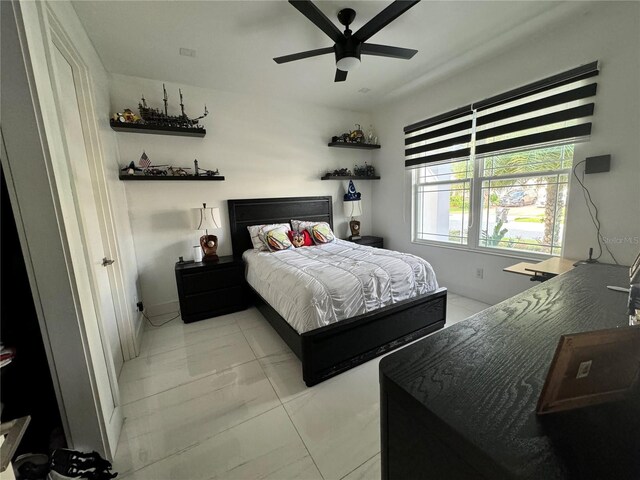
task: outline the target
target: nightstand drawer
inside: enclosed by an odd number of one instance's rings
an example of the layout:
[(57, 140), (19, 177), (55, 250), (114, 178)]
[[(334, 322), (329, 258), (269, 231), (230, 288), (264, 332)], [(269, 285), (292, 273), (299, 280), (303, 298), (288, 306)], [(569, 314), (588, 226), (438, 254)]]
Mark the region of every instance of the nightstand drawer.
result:
[(186, 316), (196, 315), (200, 313), (209, 312), (211, 317), (216, 316), (220, 312), (235, 308), (236, 306), (238, 310), (244, 308), (244, 288), (241, 286), (233, 286), (235, 287), (221, 289), (192, 295), (186, 295), (182, 313)]
[(219, 289), (242, 285), (244, 281), (244, 268), (236, 265), (231, 265), (227, 267), (217, 268), (213, 270), (195, 272), (184, 274), (182, 278), (184, 295), (187, 296)]

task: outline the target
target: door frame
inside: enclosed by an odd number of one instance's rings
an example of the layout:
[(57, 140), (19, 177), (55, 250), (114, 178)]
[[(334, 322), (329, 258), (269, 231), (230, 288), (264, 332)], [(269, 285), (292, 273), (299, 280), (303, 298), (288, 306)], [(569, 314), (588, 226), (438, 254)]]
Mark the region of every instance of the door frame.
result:
[[(78, 287), (83, 280), (83, 258), (71, 254), (77, 247), (77, 226), (73, 222), (75, 212), (68, 209), (69, 196), (64, 169), (57, 164), (61, 154), (59, 139), (60, 132), (55, 110), (51, 108), (52, 90), (48, 73), (40, 5), (14, 0), (0, 3), (2, 63), (0, 88), (2, 108), (11, 112), (11, 121), (2, 122), (3, 148), (0, 157), (8, 188), (26, 267), (67, 441), (71, 448), (86, 451), (95, 450), (110, 459), (116, 447), (108, 438), (92, 357), (97, 346), (89, 340), (86, 321), (91, 318), (87, 296), (83, 297)], [(102, 354), (97, 360), (107, 361)], [(71, 223), (64, 223), (67, 216)]]
[[(132, 359), (139, 355), (139, 345), (136, 340), (137, 334), (134, 321), (127, 306), (124, 283), (124, 278), (119, 261), (121, 257), (114, 227), (112, 208), (104, 173), (104, 150), (101, 143), (94, 105), (93, 84), (88, 67), (47, 2), (44, 11), (46, 23), (51, 40), (48, 46), (59, 50), (72, 67), (74, 78), (79, 79), (76, 89), (90, 172), (102, 238), (107, 256), (115, 261), (107, 271), (111, 288), (118, 332), (124, 361)], [(55, 78), (53, 65), (49, 65), (50, 78)], [(49, 50), (49, 59), (53, 53)], [(57, 99), (57, 90), (53, 91)]]

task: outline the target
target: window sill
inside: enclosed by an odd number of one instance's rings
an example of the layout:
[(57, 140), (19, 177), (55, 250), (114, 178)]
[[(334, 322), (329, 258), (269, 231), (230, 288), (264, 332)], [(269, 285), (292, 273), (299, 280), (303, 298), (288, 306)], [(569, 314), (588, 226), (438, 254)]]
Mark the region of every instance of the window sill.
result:
[(543, 254), (527, 253), (523, 253), (508, 251), (497, 251), (493, 249), (480, 247), (461, 246), (454, 244), (447, 244), (439, 242), (433, 242), (425, 240), (412, 240), (411, 243), (417, 245), (441, 248), (478, 254), (482, 254), (515, 259), (522, 261), (533, 261), (537, 262), (551, 258), (554, 256)]

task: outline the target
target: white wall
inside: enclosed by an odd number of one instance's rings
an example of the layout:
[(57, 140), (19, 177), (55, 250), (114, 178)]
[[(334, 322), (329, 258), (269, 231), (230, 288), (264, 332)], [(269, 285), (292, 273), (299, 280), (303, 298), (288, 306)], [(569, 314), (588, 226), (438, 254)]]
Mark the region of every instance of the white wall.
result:
[[(342, 213), (342, 199), (348, 182), (340, 181), (321, 181), (320, 177), (328, 171), (345, 167), (351, 169), (357, 164), (371, 163), (371, 151), (330, 148), (326, 145), (332, 136), (353, 129), (356, 122), (366, 130), (371, 122), (368, 114), (286, 102), (279, 99), (271, 99), (166, 83), (170, 112), (179, 113), (178, 87), (183, 90), (186, 113), (193, 117), (200, 115), (205, 103), (211, 113), (202, 121), (207, 130), (205, 138), (196, 138), (128, 133), (119, 133), (117, 137), (122, 165), (137, 162), (144, 150), (153, 163), (193, 167), (193, 160), (198, 159), (200, 168), (217, 169), (227, 178), (222, 182), (123, 182), (127, 195), (143, 299), (146, 309), (178, 300), (173, 267), (179, 256), (190, 259), (200, 233), (194, 231), (193, 212), (203, 203), (221, 208), (223, 226), (219, 236), (219, 255), (232, 255), (226, 199), (331, 195), (334, 202), (334, 229), (341, 238), (347, 237), (347, 222)], [(162, 81), (113, 74), (110, 85), (112, 113), (127, 108), (137, 113), (139, 99), (143, 93), (149, 106), (162, 108)], [(356, 187), (363, 196), (362, 232), (366, 235), (371, 229), (371, 181), (355, 181)]]
[[(601, 60), (601, 68), (591, 142), (576, 145), (575, 158), (577, 162), (589, 156), (612, 154), (612, 167), (609, 173), (587, 175), (585, 181), (600, 212), (603, 236), (623, 241), (609, 245), (620, 264), (630, 265), (640, 249), (640, 148), (640, 57), (637, 52), (640, 41), (640, 4), (635, 2), (605, 2), (592, 4), (588, 13), (580, 13), (538, 32), (526, 40), (476, 64), (468, 66), (437, 84), (421, 87), (419, 91), (397, 98), (374, 111), (373, 120), (380, 133), (382, 149), (373, 155), (383, 180), (373, 186), (374, 233), (384, 236), (386, 246), (420, 255), (433, 264), (441, 284), (456, 292), (487, 302), (497, 302), (532, 286), (526, 278), (502, 272), (502, 268), (518, 261), (512, 258), (413, 244), (410, 240), (410, 185), (404, 175), (403, 126), (594, 60)], [(572, 182), (569, 197), (564, 257), (577, 259), (586, 258), (590, 246), (596, 247), (595, 229), (589, 217), (577, 182)], [(474, 274), (477, 267), (484, 268), (484, 279), (475, 279)], [(600, 261), (611, 262), (606, 252)]]

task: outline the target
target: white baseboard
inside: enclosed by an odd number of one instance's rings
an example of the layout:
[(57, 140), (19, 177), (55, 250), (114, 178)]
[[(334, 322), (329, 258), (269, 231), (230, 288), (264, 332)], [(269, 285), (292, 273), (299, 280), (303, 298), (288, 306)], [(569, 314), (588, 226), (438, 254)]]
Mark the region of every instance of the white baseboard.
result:
[(139, 356), (142, 342), (143, 333), (145, 326), (145, 319), (142, 312), (139, 312), (137, 317), (138, 321), (136, 329), (134, 341), (135, 343), (135, 348), (136, 356)]
[(151, 317), (173, 313), (177, 313), (179, 310), (179, 304), (178, 300), (173, 301), (149, 306), (144, 309), (147, 316)]

